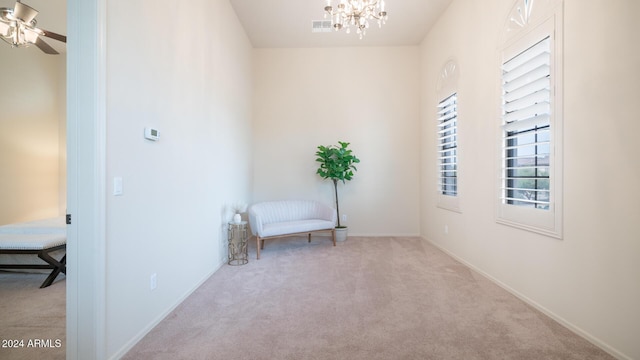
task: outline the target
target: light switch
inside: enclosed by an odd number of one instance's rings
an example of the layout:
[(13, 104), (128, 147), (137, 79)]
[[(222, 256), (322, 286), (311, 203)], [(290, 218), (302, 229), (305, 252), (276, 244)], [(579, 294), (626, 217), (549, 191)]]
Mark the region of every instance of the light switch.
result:
[(121, 196), (123, 193), (123, 181), (122, 177), (114, 177), (113, 188), (113, 195), (116, 196)]

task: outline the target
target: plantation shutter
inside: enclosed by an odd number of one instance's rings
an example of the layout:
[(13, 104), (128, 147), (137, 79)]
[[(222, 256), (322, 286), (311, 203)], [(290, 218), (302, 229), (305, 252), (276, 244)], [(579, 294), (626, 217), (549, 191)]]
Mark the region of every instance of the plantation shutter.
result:
[(502, 67), (503, 105), (503, 160), (502, 202), (508, 204), (548, 210), (550, 206), (550, 174), (549, 169), (551, 153), (550, 138), (551, 95), (550, 48), (550, 37), (546, 38), (505, 62)]
[(440, 193), (444, 195), (457, 196), (457, 94), (455, 93), (438, 103), (438, 147), (439, 181), (438, 185)]

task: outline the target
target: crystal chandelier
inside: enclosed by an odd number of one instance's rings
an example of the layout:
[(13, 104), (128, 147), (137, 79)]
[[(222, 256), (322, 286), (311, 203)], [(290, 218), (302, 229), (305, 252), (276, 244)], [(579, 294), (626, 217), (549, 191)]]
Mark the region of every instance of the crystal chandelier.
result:
[(325, 12), (325, 18), (330, 15), (333, 27), (336, 31), (345, 28), (347, 33), (350, 33), (350, 27), (354, 26), (361, 40), (366, 33), (366, 29), (369, 28), (369, 19), (376, 19), (380, 28), (387, 21), (387, 15), (384, 0), (335, 0), (339, 2), (335, 8), (331, 4), (332, 0), (328, 0), (324, 8)]

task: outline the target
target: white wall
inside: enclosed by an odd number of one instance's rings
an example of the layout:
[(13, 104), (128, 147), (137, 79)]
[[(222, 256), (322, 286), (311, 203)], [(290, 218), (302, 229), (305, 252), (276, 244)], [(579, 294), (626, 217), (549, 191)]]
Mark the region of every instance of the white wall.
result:
[(65, 72), (65, 55), (46, 55), (35, 47), (23, 48), (11, 48), (8, 44), (0, 42), (0, 64), (4, 70), (2, 76), (3, 88), (0, 98), (0, 166), (0, 224), (32, 220), (61, 215), (64, 210), (64, 197), (60, 197), (61, 190), (65, 188), (64, 156)]
[[(223, 226), (226, 222), (225, 205), (239, 201), (248, 202), (251, 178), (251, 46), (227, 0), (178, 2), (168, 6), (160, 6), (152, 1), (107, 2), (107, 122), (106, 297), (106, 349), (108, 357), (117, 357), (123, 354), (187, 295), (221, 265), (226, 252)], [(151, 142), (143, 138), (144, 127), (156, 127), (160, 132), (159, 142)], [(124, 194), (116, 197), (112, 195), (113, 177), (122, 177)], [(150, 275), (157, 273), (157, 289), (150, 291)]]
[[(640, 130), (637, 113), (637, 97), (640, 92), (640, 50), (637, 37), (640, 27), (634, 18), (640, 11), (640, 3), (634, 0), (600, 1), (564, 0), (564, 237), (560, 240), (497, 224), (494, 217), (498, 126), (497, 109), (500, 99), (497, 84), (498, 49), (501, 30), (513, 2), (509, 0), (455, 0), (424, 40), (422, 46), (422, 131), (421, 233), (424, 237), (496, 280), (619, 357), (640, 358), (640, 345), (637, 340), (640, 333), (640, 226), (639, 151), (634, 137)], [(460, 65), (459, 102), (460, 197), (462, 214), (436, 208), (435, 124), (436, 82), (441, 68), (449, 57), (455, 57)], [(445, 224), (450, 234), (443, 233)]]
[(255, 49), (253, 58), (254, 94), (253, 119), (253, 159), (254, 163), (253, 198), (255, 202), (280, 199), (315, 199), (334, 206), (333, 186), (330, 180), (322, 180), (316, 173), (315, 153), (318, 145), (336, 144), (340, 141), (351, 142), (350, 147), (361, 161), (352, 181), (338, 186), (341, 213), (346, 215), (350, 235), (417, 235), (419, 231), (418, 215), (419, 157), (419, 54), (418, 47), (360, 48), (271, 49)]

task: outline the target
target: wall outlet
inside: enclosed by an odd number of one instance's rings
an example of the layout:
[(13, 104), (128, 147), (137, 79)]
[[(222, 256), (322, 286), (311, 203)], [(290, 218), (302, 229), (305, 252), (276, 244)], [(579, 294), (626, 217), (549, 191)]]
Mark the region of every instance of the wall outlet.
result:
[(342, 214), (341, 219), (342, 217), (341, 221), (346, 223), (347, 219), (347, 215), (346, 214)]
[(444, 228), (444, 233), (445, 235), (448, 234), (449, 231), (448, 226), (449, 225), (445, 225)]
[(152, 290), (156, 289), (157, 285), (157, 275), (158, 274), (154, 273), (150, 276), (150, 290)]

